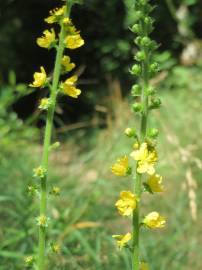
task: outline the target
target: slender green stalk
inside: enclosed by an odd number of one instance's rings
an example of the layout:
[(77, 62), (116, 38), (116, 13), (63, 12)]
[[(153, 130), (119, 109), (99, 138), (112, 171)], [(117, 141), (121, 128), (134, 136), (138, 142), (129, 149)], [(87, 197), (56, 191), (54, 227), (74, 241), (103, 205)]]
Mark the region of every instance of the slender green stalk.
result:
[[(65, 35), (64, 26), (65, 25), (61, 24), (61, 31), (59, 37), (59, 44), (57, 50), (56, 58), (53, 76), (50, 99), (51, 101), (51, 105), (48, 111), (46, 123), (43, 152), (42, 162), (42, 166), (46, 171), (48, 170), (49, 156), (51, 141), (54, 115), (57, 96), (59, 80), (60, 76), (61, 68), (61, 64), (63, 53), (65, 48), (64, 41)], [(46, 236), (46, 228), (41, 226), (39, 228), (39, 233), (38, 266), (38, 270), (45, 270), (45, 258)], [(41, 180), (41, 190), (40, 211), (40, 216), (46, 216), (47, 208), (47, 173)], [(71, 9), (71, 7), (69, 4), (66, 16), (69, 17)]]
[[(155, 41), (150, 38), (150, 34), (153, 30), (153, 24), (154, 20), (149, 16), (153, 9), (148, 0), (136, 0), (134, 5), (136, 21), (130, 30), (137, 35), (134, 41), (138, 48), (134, 58), (137, 62), (132, 67), (131, 74), (138, 77), (138, 83), (133, 85), (131, 93), (135, 100), (132, 106), (133, 111), (140, 116), (140, 123), (139, 132), (134, 128), (126, 127), (125, 134), (130, 138), (136, 139), (130, 156), (125, 155), (119, 159), (111, 168), (113, 173), (118, 176), (124, 176), (133, 175), (132, 180), (133, 192), (124, 190), (120, 192), (120, 198), (115, 204), (120, 214), (125, 217), (132, 216), (132, 231), (125, 234), (117, 235), (112, 236), (117, 239), (117, 243), (120, 249), (124, 247), (128, 248), (132, 253), (132, 270), (138, 270), (149, 269), (147, 263), (141, 259), (140, 252), (140, 229), (144, 226), (151, 229), (164, 227), (166, 222), (164, 217), (155, 211), (151, 212), (142, 219), (140, 216), (141, 212), (141, 201), (142, 193), (145, 192), (152, 194), (160, 192), (163, 192), (164, 188), (162, 184), (162, 176), (156, 173), (155, 165), (157, 161), (156, 141), (158, 134), (158, 130), (154, 128), (148, 129), (148, 122), (149, 112), (160, 107), (161, 103), (160, 99), (156, 95), (156, 89), (150, 85), (150, 80), (158, 71), (158, 63), (152, 60), (152, 55), (158, 46)], [(129, 165), (129, 156), (136, 162), (135, 170)]]

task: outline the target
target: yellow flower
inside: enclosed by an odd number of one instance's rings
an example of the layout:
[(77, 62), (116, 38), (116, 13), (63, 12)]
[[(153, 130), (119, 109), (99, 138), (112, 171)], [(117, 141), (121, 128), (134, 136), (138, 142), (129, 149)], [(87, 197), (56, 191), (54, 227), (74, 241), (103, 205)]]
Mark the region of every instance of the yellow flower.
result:
[(73, 69), (74, 69), (76, 65), (73, 63), (71, 63), (71, 60), (69, 56), (64, 55), (62, 59), (62, 65), (64, 66), (65, 70), (65, 71), (69, 72)]
[(130, 233), (128, 233), (124, 235), (113, 235), (112, 237), (116, 239), (117, 239), (117, 244), (120, 249), (120, 250), (131, 240), (132, 236), (132, 234)]
[(139, 149), (131, 153), (131, 157), (137, 161), (138, 161), (137, 171), (139, 174), (148, 173), (149, 175), (153, 175), (155, 172), (154, 165), (157, 160), (157, 154), (154, 148), (151, 149), (153, 150), (149, 150), (148, 147), (147, 143), (142, 143)]
[(69, 96), (75, 98), (79, 98), (77, 97), (81, 94), (81, 90), (76, 88), (75, 85), (76, 81), (77, 83), (78, 77), (76, 76), (72, 76), (63, 83), (61, 84), (61, 88), (64, 94), (68, 95)]
[(157, 212), (152, 212), (150, 213), (144, 218), (143, 223), (148, 227), (152, 229), (158, 228), (162, 228), (165, 227), (166, 221), (164, 217), (162, 216)]
[(80, 47), (84, 45), (84, 41), (81, 37), (79, 33), (78, 33), (71, 35), (67, 36), (64, 42), (65, 42), (66, 48), (73, 49), (79, 48)]
[(129, 169), (129, 165), (128, 158), (127, 156), (124, 156), (116, 161), (118, 162), (114, 164), (111, 168), (112, 173), (118, 176), (125, 176), (127, 173)]
[(29, 86), (34, 87), (43, 87), (45, 85), (47, 77), (44, 67), (40, 67), (41, 72), (35, 72), (33, 76), (34, 77), (34, 81), (31, 85), (30, 83)]
[(50, 12), (50, 16), (45, 19), (45, 22), (49, 23), (47, 24), (52, 24), (56, 22), (59, 22), (61, 17), (65, 14), (66, 8), (65, 4), (64, 6), (63, 6), (60, 8), (55, 8), (55, 9), (50, 11), (49, 14)]
[(147, 263), (143, 262), (141, 262), (140, 265), (140, 270), (149, 270), (149, 267)]
[(50, 30), (46, 30), (43, 32), (43, 36), (38, 38), (37, 37), (37, 42), (38, 46), (39, 46), (43, 48), (50, 48), (51, 45), (56, 41), (55, 36), (55, 32), (53, 28), (49, 31)]
[(124, 216), (128, 216), (132, 215), (133, 211), (136, 207), (137, 203), (137, 199), (136, 195), (135, 195), (129, 191), (122, 191), (120, 194), (120, 199), (116, 202), (115, 206), (116, 206), (120, 214), (120, 215)]
[(153, 174), (155, 175), (151, 175), (148, 180), (147, 183), (150, 188), (152, 192), (163, 192), (164, 190), (164, 186), (162, 184), (162, 176), (161, 176), (157, 174)]

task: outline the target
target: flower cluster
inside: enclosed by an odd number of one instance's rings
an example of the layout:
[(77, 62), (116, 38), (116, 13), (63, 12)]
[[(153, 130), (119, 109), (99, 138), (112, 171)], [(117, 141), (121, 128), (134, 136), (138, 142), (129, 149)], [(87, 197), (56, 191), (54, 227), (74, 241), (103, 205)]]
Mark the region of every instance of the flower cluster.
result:
[[(61, 48), (66, 48), (71, 50), (76, 49), (84, 45), (84, 41), (81, 36), (80, 33), (73, 24), (71, 19), (69, 17), (69, 9), (65, 6), (60, 7), (62, 8), (57, 8), (51, 11), (49, 17), (45, 18), (45, 22), (52, 25), (56, 23), (60, 25), (62, 29), (61, 34), (63, 37), (62, 44)], [(60, 40), (57, 36), (56, 32), (53, 27), (51, 29), (47, 29), (43, 31), (43, 35), (37, 39), (37, 43), (40, 47), (48, 49), (54, 48), (58, 50)], [(81, 94), (80, 90), (76, 88), (76, 85), (78, 78), (77, 76), (72, 76), (64, 81), (60, 83), (59, 92), (69, 96), (73, 98), (77, 98)], [(35, 72), (33, 76), (35, 80), (29, 86), (37, 88), (42, 88), (48, 86), (51, 79), (47, 77), (47, 74), (43, 66), (40, 68), (40, 72)], [(61, 61), (62, 68), (61, 72), (64, 73), (70, 72), (76, 67), (75, 63), (72, 63), (70, 57), (67, 55), (63, 55)], [(51, 105), (51, 100), (48, 98), (41, 100), (39, 107), (42, 110), (48, 110)]]
[[(112, 235), (117, 241), (118, 248), (128, 247), (133, 253), (133, 269), (149, 270), (148, 264), (140, 261), (139, 250), (139, 232), (142, 227), (152, 229), (163, 228), (166, 223), (165, 218), (155, 211), (148, 214), (141, 218), (139, 213), (140, 205), (143, 193), (149, 192), (151, 194), (164, 192), (163, 179), (156, 171), (156, 165), (158, 160), (157, 147), (156, 149), (157, 142), (158, 130), (154, 128), (148, 129), (148, 115), (152, 109), (160, 108), (161, 102), (157, 96), (156, 89), (150, 85), (150, 79), (159, 71), (158, 63), (154, 62), (152, 58), (154, 50), (158, 47), (155, 41), (150, 38), (150, 34), (153, 30), (153, 25), (154, 21), (150, 15), (153, 9), (148, 0), (136, 0), (134, 5), (136, 16), (136, 22), (131, 28), (132, 32), (138, 35), (135, 39), (135, 43), (138, 48), (134, 58), (136, 62), (130, 70), (131, 74), (137, 76), (139, 83), (134, 84), (131, 90), (131, 94), (134, 99), (132, 106), (132, 110), (140, 116), (141, 121), (139, 133), (135, 128), (126, 128), (124, 132), (127, 137), (133, 140), (133, 150), (127, 155), (122, 156), (111, 168), (112, 173), (117, 176), (124, 177), (131, 175), (134, 182), (134, 191), (121, 191), (120, 198), (115, 204), (120, 215), (126, 217), (132, 217), (133, 227), (132, 233), (128, 232), (123, 235)], [(133, 162), (132, 166), (128, 163)]]

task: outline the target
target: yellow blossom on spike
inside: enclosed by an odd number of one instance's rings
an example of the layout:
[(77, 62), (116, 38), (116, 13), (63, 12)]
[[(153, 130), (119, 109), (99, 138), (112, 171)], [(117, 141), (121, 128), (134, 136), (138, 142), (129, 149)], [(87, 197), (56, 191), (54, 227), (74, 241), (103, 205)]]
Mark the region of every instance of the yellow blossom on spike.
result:
[(148, 227), (152, 229), (158, 228), (162, 228), (165, 227), (166, 221), (164, 217), (162, 216), (157, 212), (152, 212), (150, 213), (144, 218), (143, 223)]
[(130, 233), (128, 233), (124, 235), (113, 235), (112, 237), (116, 239), (117, 239), (117, 244), (120, 250), (132, 239), (132, 234)]
[(44, 67), (40, 67), (41, 72), (35, 72), (33, 76), (34, 77), (34, 81), (31, 85), (30, 83), (29, 86), (38, 88), (39, 87), (43, 87), (45, 85), (47, 77)]
[(55, 32), (53, 28), (49, 31), (50, 30), (46, 30), (43, 32), (43, 36), (38, 38), (37, 37), (37, 42), (38, 46), (39, 46), (43, 48), (50, 48), (51, 45), (56, 41), (55, 36)]
[(77, 83), (78, 78), (77, 76), (73, 76), (71, 77), (61, 84), (61, 88), (64, 94), (68, 95), (69, 96), (75, 98), (79, 98), (77, 97), (81, 94), (81, 90), (76, 88), (75, 85), (76, 81)]
[(157, 174), (153, 174), (155, 175), (151, 175), (148, 180), (147, 183), (150, 188), (152, 192), (163, 192), (164, 190), (164, 186), (162, 184), (162, 176), (161, 176)]
[(131, 153), (131, 157), (137, 161), (138, 161), (137, 171), (139, 174), (148, 173), (149, 175), (153, 175), (155, 172), (154, 165), (157, 160), (157, 154), (154, 148), (151, 150), (148, 149), (148, 147), (147, 143), (142, 143), (139, 149)]
[(62, 59), (62, 65), (64, 66), (65, 70), (65, 71), (69, 72), (73, 69), (74, 69), (76, 65), (73, 63), (71, 63), (71, 60), (69, 56), (64, 55)]
[(140, 270), (149, 270), (149, 267), (147, 263), (143, 262), (141, 262), (140, 265)]
[(129, 169), (129, 165), (128, 158), (127, 156), (124, 156), (117, 160), (117, 163), (114, 164), (111, 168), (112, 173), (118, 176), (125, 176), (127, 173)]
[(66, 6), (65, 5), (60, 8), (55, 8), (55, 9), (50, 11), (49, 14), (50, 12), (50, 16), (45, 19), (45, 22), (49, 23), (47, 24), (52, 24), (56, 22), (59, 22), (60, 18), (64, 15), (66, 10)]
[(73, 49), (75, 49), (80, 47), (84, 45), (84, 41), (81, 37), (79, 33), (75, 33), (77, 34), (69, 35), (67, 36), (64, 42), (65, 42), (65, 44), (66, 48)]
[(132, 215), (133, 212), (136, 207), (137, 203), (137, 199), (136, 195), (135, 195), (129, 191), (122, 191), (120, 194), (120, 199), (116, 202), (115, 206), (116, 206), (120, 214), (120, 215), (124, 216), (128, 216)]

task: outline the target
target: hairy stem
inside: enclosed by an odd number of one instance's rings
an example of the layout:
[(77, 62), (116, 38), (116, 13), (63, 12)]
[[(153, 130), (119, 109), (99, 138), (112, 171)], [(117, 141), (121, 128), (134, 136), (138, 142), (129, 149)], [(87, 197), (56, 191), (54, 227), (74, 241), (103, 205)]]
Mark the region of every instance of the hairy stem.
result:
[[(61, 69), (61, 64), (63, 53), (65, 48), (64, 41), (65, 35), (65, 31), (62, 23), (59, 38), (59, 44), (57, 50), (54, 71), (53, 76), (53, 80), (51, 88), (50, 101), (51, 99), (51, 106), (48, 111), (45, 131), (43, 151), (42, 164), (42, 168), (48, 169), (49, 157), (49, 151), (51, 143), (52, 132), (54, 115), (57, 96), (58, 87)], [(46, 227), (39, 227), (39, 235), (38, 258), (38, 270), (45, 270), (45, 259), (46, 237)], [(41, 179), (41, 189), (40, 212), (40, 216), (42, 215), (46, 216), (47, 210), (47, 173), (46, 176)], [(69, 16), (71, 8), (70, 4), (67, 9), (66, 16)]]
[[(138, 202), (137, 200), (137, 206), (133, 214), (133, 270), (139, 270), (140, 261), (139, 254), (140, 224), (139, 219), (140, 221), (140, 209), (141, 189), (142, 175), (137, 173), (137, 167), (136, 169), (136, 174), (134, 187), (134, 191), (137, 196), (139, 200)], [(141, 115), (140, 134), (140, 143), (144, 143), (147, 133), (148, 111), (148, 97), (146, 92), (149, 84), (148, 68), (149, 60), (149, 56), (147, 50), (144, 50), (144, 51), (146, 55), (146, 59), (142, 64), (142, 92), (141, 99), (143, 106), (144, 109)]]

